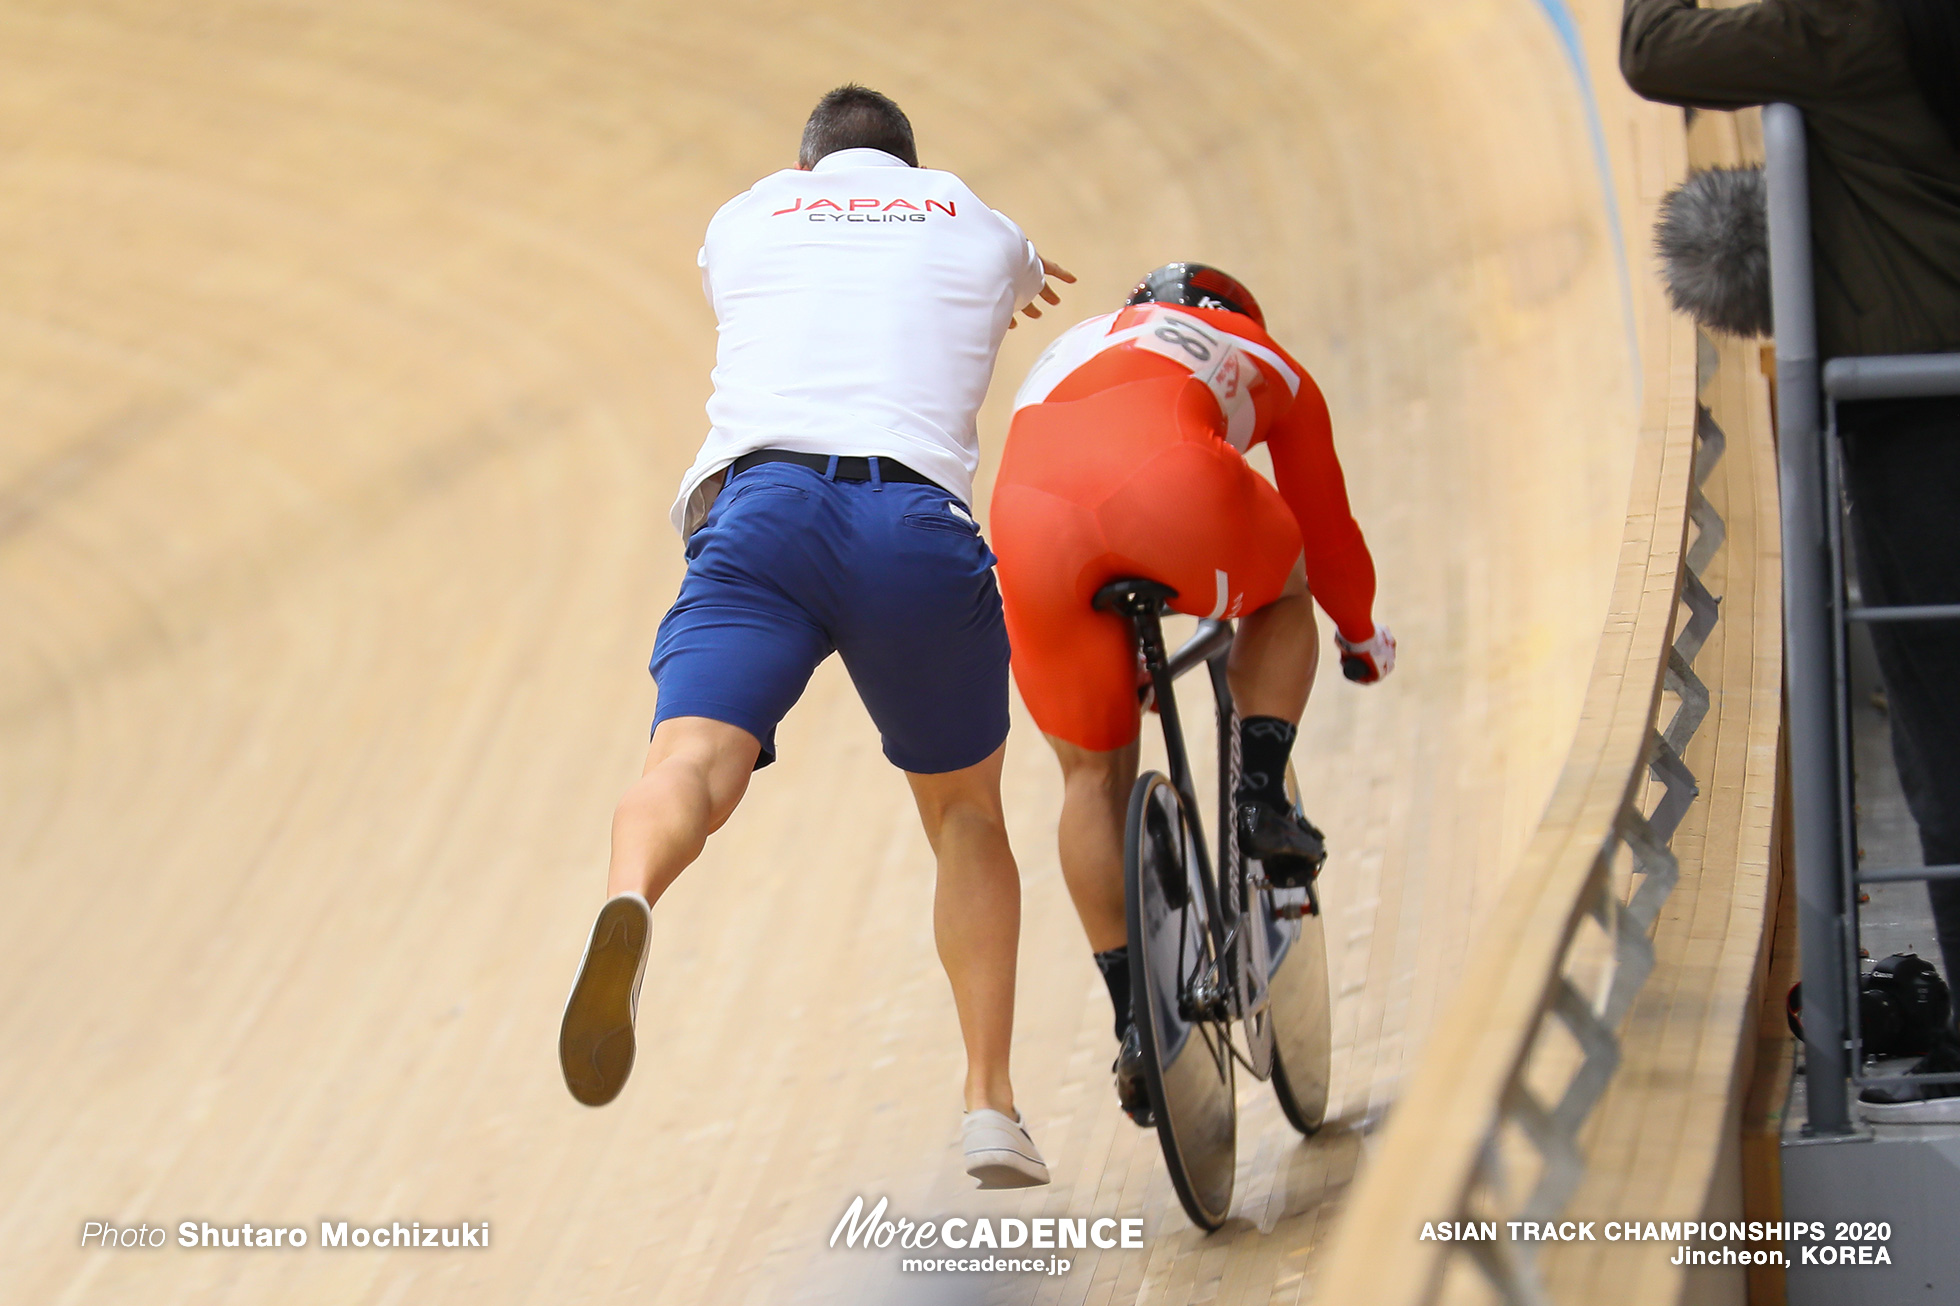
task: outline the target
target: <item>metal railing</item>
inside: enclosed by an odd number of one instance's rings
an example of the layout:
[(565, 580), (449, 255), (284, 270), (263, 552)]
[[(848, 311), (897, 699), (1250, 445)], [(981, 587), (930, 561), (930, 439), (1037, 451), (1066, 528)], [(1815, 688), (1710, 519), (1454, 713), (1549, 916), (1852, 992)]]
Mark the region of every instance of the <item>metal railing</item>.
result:
[(1960, 1081), (1960, 1074), (1864, 1077), (1861, 1073), (1858, 885), (1960, 878), (1960, 865), (1859, 870), (1849, 691), (1849, 624), (1960, 620), (1960, 604), (1853, 607), (1845, 584), (1844, 511), (1836, 409), (1841, 402), (1960, 395), (1960, 354), (1846, 357), (1819, 364), (1816, 341), (1805, 134), (1801, 112), (1786, 103), (1766, 107), (1763, 114), (1778, 391), (1779, 468), (1784, 542), (1788, 733), (1802, 976), (1808, 1135), (1825, 1136), (1850, 1133), (1850, 1086)]

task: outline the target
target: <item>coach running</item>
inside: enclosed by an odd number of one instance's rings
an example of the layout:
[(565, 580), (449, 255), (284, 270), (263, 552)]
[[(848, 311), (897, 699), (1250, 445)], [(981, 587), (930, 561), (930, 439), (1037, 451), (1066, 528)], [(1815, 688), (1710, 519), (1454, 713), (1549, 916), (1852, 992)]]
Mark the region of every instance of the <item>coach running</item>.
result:
[(689, 562), (679, 596), (659, 628), (651, 664), (659, 698), (643, 774), (617, 805), (608, 889), (562, 1019), (560, 1062), (573, 1097), (595, 1107), (618, 1095), (634, 1063), (633, 1019), (650, 945), (650, 908), (737, 807), (753, 770), (776, 760), (775, 731), (821, 661), (838, 651), (880, 731), (886, 756), (906, 773), (937, 862), (935, 938), (952, 987), (967, 1056), (964, 1138), (967, 1168), (986, 1188), (1047, 1184), (1047, 1167), (1015, 1108), (1009, 1070), (1021, 889), (1002, 814), (1000, 780), (1008, 720), (1008, 645), (990, 552), (969, 509), (978, 454), (975, 418), (1016, 308), (1039, 317), (1035, 299), (1059, 302), (1044, 277), (1074, 281), (951, 173), (919, 167), (909, 119), (884, 95), (850, 84), (824, 95), (807, 122), (796, 169), (776, 172), (727, 204), (711, 220), (698, 261), (720, 331), (708, 436), (672, 510)]

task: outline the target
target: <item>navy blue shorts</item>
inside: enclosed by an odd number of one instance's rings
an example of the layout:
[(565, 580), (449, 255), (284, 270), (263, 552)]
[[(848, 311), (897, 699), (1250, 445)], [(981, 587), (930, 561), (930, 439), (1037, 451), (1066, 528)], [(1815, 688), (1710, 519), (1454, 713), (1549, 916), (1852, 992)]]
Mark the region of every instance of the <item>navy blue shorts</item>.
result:
[(655, 723), (682, 716), (706, 717), (745, 729), (762, 743), (757, 768), (775, 760), (775, 727), (800, 696), (818, 663), (838, 651), (878, 729), (889, 761), (911, 773), (942, 773), (978, 764), (1000, 747), (1008, 731), (1008, 644), (991, 553), (966, 506), (935, 485), (838, 481), (799, 464), (763, 463), (733, 476), (688, 544), (689, 566), (678, 597), (660, 626), (650, 667), (659, 691)]

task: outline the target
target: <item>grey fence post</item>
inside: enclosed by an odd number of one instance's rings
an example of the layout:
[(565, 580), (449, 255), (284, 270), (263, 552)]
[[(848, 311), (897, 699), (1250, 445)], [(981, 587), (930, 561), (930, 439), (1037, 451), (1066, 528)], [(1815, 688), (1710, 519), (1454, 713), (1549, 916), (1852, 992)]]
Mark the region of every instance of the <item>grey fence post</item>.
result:
[(1786, 681), (1808, 1097), (1808, 1132), (1828, 1135), (1849, 1132), (1842, 879), (1836, 764), (1833, 598), (1828, 536), (1824, 442), (1815, 326), (1804, 124), (1797, 108), (1777, 103), (1763, 110), (1777, 377)]

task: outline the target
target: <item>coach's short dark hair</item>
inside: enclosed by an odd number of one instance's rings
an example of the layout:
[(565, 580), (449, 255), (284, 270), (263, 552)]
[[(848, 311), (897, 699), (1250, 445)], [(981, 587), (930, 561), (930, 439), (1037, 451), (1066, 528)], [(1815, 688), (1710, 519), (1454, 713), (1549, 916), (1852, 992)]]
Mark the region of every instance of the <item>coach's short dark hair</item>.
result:
[(897, 104), (883, 94), (856, 84), (847, 84), (829, 91), (818, 103), (806, 123), (799, 152), (799, 165), (808, 169), (830, 153), (850, 148), (874, 148), (892, 154), (911, 166), (919, 166), (911, 124)]

